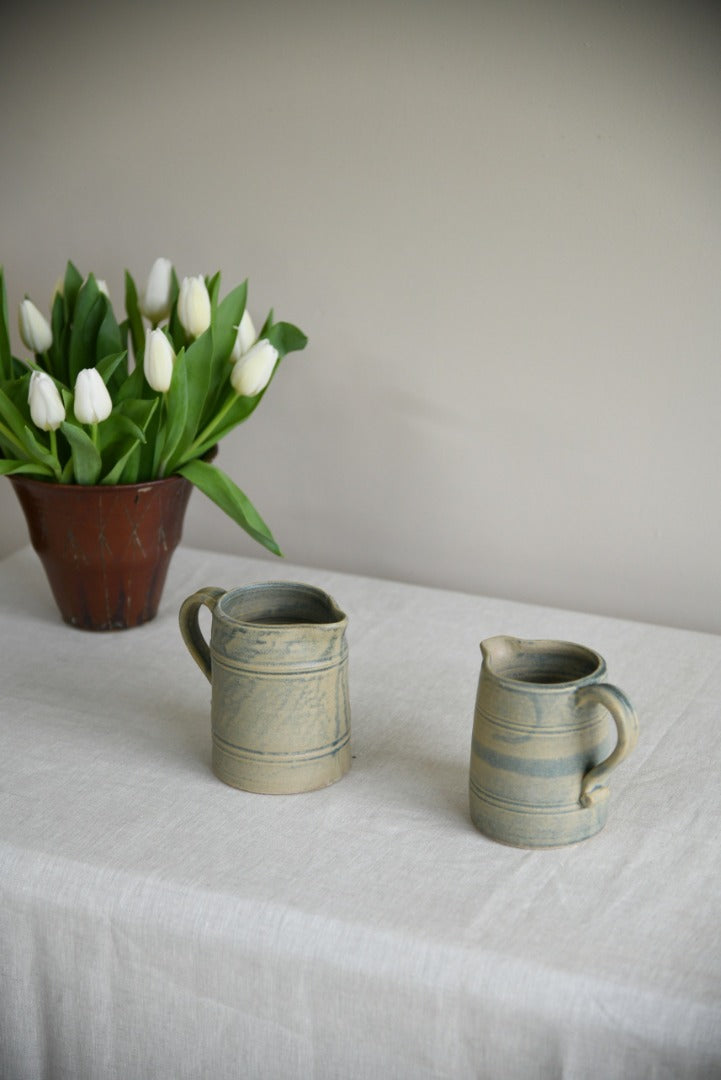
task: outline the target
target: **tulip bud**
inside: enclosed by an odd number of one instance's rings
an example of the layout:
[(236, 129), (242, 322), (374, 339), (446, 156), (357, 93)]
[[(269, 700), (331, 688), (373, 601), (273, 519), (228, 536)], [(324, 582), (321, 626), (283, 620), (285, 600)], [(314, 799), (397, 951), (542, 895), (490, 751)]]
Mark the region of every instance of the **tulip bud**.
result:
[(109, 298), (109, 292), (107, 284), (105, 280), (96, 278), (96, 284), (99, 292)]
[(80, 371), (77, 377), (75, 385), (74, 410), (76, 419), (81, 423), (88, 424), (93, 424), (105, 421), (112, 411), (112, 401), (103, 380), (96, 368), (87, 368)]
[(251, 347), (256, 340), (257, 336), (251, 317), (247, 309), (245, 309), (240, 323), (238, 327), (236, 339), (229, 359), (234, 363), (238, 361)]
[(44, 353), (49, 349), (52, 343), (52, 331), (47, 321), (30, 299), (25, 298), (19, 306), (19, 330), (21, 338), (26, 347), (35, 353)]
[(160, 329), (146, 330), (145, 348), (143, 364), (145, 376), (148, 383), (153, 390), (164, 393), (169, 389), (172, 377), (175, 354), (169, 341), (164, 332)]
[(142, 313), (155, 324), (168, 316), (171, 307), (172, 273), (173, 268), (170, 260), (159, 256), (152, 265), (148, 278), (141, 307)]
[(279, 354), (277, 349), (266, 339), (262, 339), (253, 346), (233, 367), (230, 378), (231, 384), (236, 393), (242, 396), (253, 397), (260, 393), (267, 385), (273, 373)]
[(197, 338), (210, 326), (211, 318), (211, 302), (205, 282), (202, 276), (184, 278), (180, 288), (177, 309), (178, 317), (186, 333), (193, 338)]
[(59, 392), (53, 380), (48, 374), (38, 371), (33, 371), (30, 378), (28, 399), (32, 421), (40, 429), (46, 431), (55, 431), (65, 419), (65, 409)]

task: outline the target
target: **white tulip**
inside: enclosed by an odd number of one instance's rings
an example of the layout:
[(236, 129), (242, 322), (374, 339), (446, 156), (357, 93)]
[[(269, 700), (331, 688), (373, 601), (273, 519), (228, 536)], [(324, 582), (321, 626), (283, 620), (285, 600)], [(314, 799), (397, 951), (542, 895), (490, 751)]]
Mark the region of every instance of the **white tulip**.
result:
[(172, 275), (173, 268), (170, 259), (159, 257), (154, 262), (149, 273), (141, 306), (142, 313), (155, 324), (168, 316), (171, 307)]
[(267, 385), (273, 373), (279, 354), (277, 349), (266, 339), (262, 339), (253, 346), (233, 367), (230, 378), (231, 384), (236, 393), (242, 396), (253, 397), (260, 393)]
[(152, 389), (159, 392), (167, 392), (171, 384), (175, 354), (169, 341), (164, 332), (160, 328), (146, 331), (143, 366), (146, 379)]
[(250, 315), (247, 309), (245, 309), (238, 328), (234, 345), (229, 359), (234, 363), (238, 361), (251, 347), (256, 340), (257, 334)]
[(60, 394), (54, 381), (48, 374), (38, 371), (33, 371), (30, 378), (28, 399), (32, 421), (40, 429), (46, 431), (55, 431), (64, 420), (66, 414)]
[(52, 332), (48, 322), (31, 300), (25, 298), (19, 306), (19, 330), (21, 338), (26, 347), (35, 353), (44, 353), (49, 349), (52, 343)]
[(87, 368), (80, 371), (75, 382), (74, 410), (76, 419), (81, 423), (88, 424), (95, 424), (106, 420), (112, 411), (112, 401), (102, 378), (96, 368)]
[(96, 278), (96, 284), (99, 292), (109, 298), (109, 292), (107, 284), (105, 280)]
[(211, 302), (203, 276), (187, 277), (183, 279), (180, 289), (177, 308), (178, 317), (187, 334), (193, 338), (197, 338), (210, 327), (211, 317)]

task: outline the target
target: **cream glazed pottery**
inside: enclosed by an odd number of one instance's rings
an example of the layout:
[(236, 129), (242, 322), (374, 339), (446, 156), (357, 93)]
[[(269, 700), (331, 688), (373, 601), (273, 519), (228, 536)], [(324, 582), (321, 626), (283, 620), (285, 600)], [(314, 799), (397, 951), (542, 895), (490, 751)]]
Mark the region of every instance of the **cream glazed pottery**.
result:
[[(327, 593), (311, 585), (291, 582), (257, 583), (227, 591), (217, 587), (202, 588), (184, 601), (179, 617), (182, 636), (193, 658), (211, 683), (212, 765), (216, 776), (231, 786), (258, 793), (279, 794), (311, 791), (339, 780), (350, 769), (350, 713), (347, 671), (346, 617)], [(203, 604), (212, 612), (210, 647), (204, 638), (199, 625), (199, 610)]]
[[(533, 848), (563, 846), (596, 834), (606, 824), (609, 792), (607, 783), (610, 772), (635, 748), (639, 725), (633, 708), (621, 690), (604, 682), (607, 668), (602, 656), (583, 646), (567, 642), (496, 636), (481, 643), (482, 663), (475, 708), (470, 769), (470, 808), (472, 820), (479, 830), (496, 841), (515, 846)], [(608, 713), (616, 724), (617, 738), (614, 744)]]

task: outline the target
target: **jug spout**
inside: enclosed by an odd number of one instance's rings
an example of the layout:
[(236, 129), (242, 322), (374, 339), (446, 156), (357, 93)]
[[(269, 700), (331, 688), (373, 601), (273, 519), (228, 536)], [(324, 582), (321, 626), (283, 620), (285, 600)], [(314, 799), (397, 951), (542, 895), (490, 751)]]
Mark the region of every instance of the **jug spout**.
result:
[(324, 593), (328, 604), (329, 621), (334, 621), (338, 623), (347, 622), (347, 617), (343, 610), (338, 605), (330, 594)]
[(522, 642), (517, 638), (505, 635), (497, 635), (481, 642), (480, 646), (484, 664), (492, 671), (497, 671), (511, 665), (513, 661), (518, 655), (522, 648)]

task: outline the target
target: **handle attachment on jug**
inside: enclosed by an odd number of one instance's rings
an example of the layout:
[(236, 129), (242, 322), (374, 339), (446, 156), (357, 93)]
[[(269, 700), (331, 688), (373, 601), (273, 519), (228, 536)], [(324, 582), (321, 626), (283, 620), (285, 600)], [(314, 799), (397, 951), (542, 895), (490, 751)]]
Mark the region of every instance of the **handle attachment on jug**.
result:
[(211, 682), (211, 666), (210, 649), (200, 629), (199, 620), (199, 609), (204, 604), (212, 612), (221, 597), (225, 594), (226, 590), (213, 586), (200, 589), (185, 600), (180, 608), (179, 617), (180, 630), (184, 641), (191, 655), (207, 679)]
[(607, 779), (610, 773), (635, 747), (638, 737), (639, 726), (635, 710), (625, 695), (617, 687), (604, 683), (593, 683), (578, 690), (577, 699), (578, 706), (599, 704), (605, 707), (611, 715), (616, 725), (618, 736), (615, 748), (606, 759), (592, 768), (584, 775), (581, 786), (580, 802), (585, 807), (593, 806), (608, 797)]

